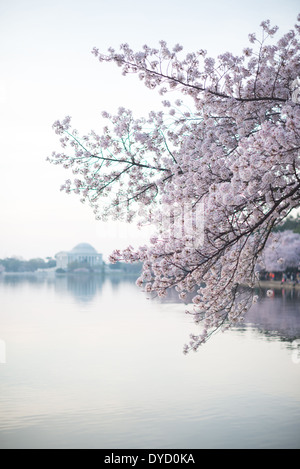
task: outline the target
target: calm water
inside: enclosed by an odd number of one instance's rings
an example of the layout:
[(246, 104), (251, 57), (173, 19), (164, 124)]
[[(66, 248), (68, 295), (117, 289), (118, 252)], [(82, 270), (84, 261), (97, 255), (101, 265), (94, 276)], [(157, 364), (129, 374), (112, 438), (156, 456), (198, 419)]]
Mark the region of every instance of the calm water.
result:
[(217, 335), (195, 354), (183, 355), (182, 349), (191, 332), (196, 332), (196, 327), (184, 312), (185, 307), (170, 298), (164, 303), (148, 299), (134, 286), (134, 279), (64, 277), (53, 279), (11, 277), (0, 278), (0, 448), (121, 448), (175, 449), (216, 448), (300, 448), (300, 359), (298, 343), (300, 336), (300, 292), (277, 292), (275, 298), (265, 299), (250, 313), (242, 327)]

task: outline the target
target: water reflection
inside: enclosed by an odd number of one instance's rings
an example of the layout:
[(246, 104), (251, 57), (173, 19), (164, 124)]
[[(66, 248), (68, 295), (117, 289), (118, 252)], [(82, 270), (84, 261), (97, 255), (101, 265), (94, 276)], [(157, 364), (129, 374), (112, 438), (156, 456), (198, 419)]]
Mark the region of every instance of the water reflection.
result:
[(0, 275), (0, 283), (1, 283), (12, 288), (18, 288), (27, 286), (39, 288), (42, 287), (53, 288), (56, 293), (64, 295), (67, 294), (71, 294), (76, 301), (89, 303), (91, 301), (102, 292), (105, 283), (109, 283), (112, 289), (116, 292), (126, 284), (131, 285), (135, 285), (136, 276), (130, 274), (124, 275), (118, 273), (113, 275), (106, 275), (102, 274), (96, 275), (83, 274), (65, 275), (41, 276), (33, 274), (32, 275), (28, 274), (23, 275), (18, 274)]
[(300, 335), (299, 293), (278, 290), (273, 298), (266, 298), (263, 292), (261, 301), (251, 309), (244, 324), (224, 334), (220, 334), (196, 354), (182, 355), (182, 346), (194, 325), (184, 313), (185, 306), (172, 291), (165, 302), (157, 299), (148, 302), (135, 285), (135, 277), (109, 276), (59, 276), (51, 278), (11, 276), (0, 276), (0, 337), (6, 344), (6, 364), (0, 364), (0, 448), (182, 448), (259, 448), (300, 447), (300, 408), (299, 403), (300, 365), (286, 345)]
[(72, 275), (68, 276), (64, 276), (55, 278), (54, 283), (56, 292), (62, 293), (66, 292), (72, 295), (77, 301), (87, 303), (93, 300), (97, 293), (101, 293), (103, 286), (103, 282), (104, 280), (102, 276), (78, 275)]
[(39, 275), (31, 274), (33, 275), (29, 274), (24, 275), (20, 274), (15, 274), (3, 275), (4, 274), (0, 275), (0, 282), (11, 287), (19, 287), (20, 285), (24, 285), (28, 284), (33, 285), (41, 285), (49, 282), (52, 283), (53, 281), (52, 277), (47, 278), (38, 276)]
[(261, 333), (266, 337), (277, 337), (281, 340), (290, 342), (300, 337), (300, 291), (297, 289), (274, 289), (274, 297), (266, 297), (266, 288), (265, 290), (260, 291), (261, 297), (259, 302), (251, 307), (245, 318), (247, 323), (253, 325)]
[[(296, 339), (300, 339), (300, 289), (296, 288), (280, 288), (274, 289), (274, 296), (270, 298), (266, 294), (267, 289), (262, 288), (254, 292), (260, 296), (260, 300), (257, 304), (253, 304), (247, 314), (243, 323), (237, 325), (235, 329), (241, 332), (246, 331), (248, 325), (254, 327), (258, 332), (266, 337), (276, 337), (283, 341), (291, 342)], [(127, 286), (136, 289), (137, 294), (144, 295), (135, 285), (135, 275), (123, 275), (119, 274), (109, 275), (66, 275), (49, 277), (45, 277), (34, 275), (11, 275), (4, 275), (0, 277), (0, 282), (11, 288), (19, 288), (27, 285), (39, 289), (42, 287), (54, 289), (55, 293), (62, 295), (71, 295), (76, 302), (85, 303), (92, 302), (95, 297), (102, 294), (104, 285), (109, 285), (112, 291), (117, 293), (119, 289)], [(162, 299), (155, 298), (150, 301), (162, 304), (181, 304), (183, 313), (185, 309), (184, 303), (179, 300), (176, 290), (170, 290), (166, 298)]]
[[(290, 343), (296, 339), (300, 338), (300, 288), (274, 288), (274, 296), (267, 297), (267, 288), (261, 288), (254, 291), (259, 297), (258, 303), (252, 305), (245, 317), (244, 321), (233, 328), (241, 332), (245, 332), (249, 325), (265, 336), (266, 338), (271, 337)], [(178, 293), (173, 289), (168, 292), (166, 299), (155, 299), (155, 301), (172, 304), (180, 303), (184, 305), (178, 298)], [(194, 295), (190, 293), (189, 301), (190, 303)]]

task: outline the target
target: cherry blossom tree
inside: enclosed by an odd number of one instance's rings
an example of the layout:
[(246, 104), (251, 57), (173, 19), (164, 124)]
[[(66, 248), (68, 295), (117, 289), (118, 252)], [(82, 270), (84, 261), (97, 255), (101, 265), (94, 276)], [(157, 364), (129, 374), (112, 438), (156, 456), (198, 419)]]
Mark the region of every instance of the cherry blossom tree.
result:
[[(157, 226), (157, 234), (151, 238), (149, 245), (134, 249), (131, 245), (122, 252), (117, 249), (111, 256), (112, 261), (143, 262), (143, 273), (136, 283), (150, 294), (163, 297), (169, 289), (174, 288), (184, 303), (192, 294), (192, 300), (187, 309), (199, 326), (199, 334), (192, 334), (183, 351), (196, 350), (217, 330), (226, 328), (242, 319), (252, 303), (252, 290), (257, 278), (257, 266), (264, 261), (262, 255), (274, 228), (299, 205), (300, 187), (299, 159), (300, 137), (300, 101), (297, 85), (300, 74), (299, 15), (297, 25), (275, 42), (277, 29), (267, 21), (261, 22), (261, 38), (252, 33), (241, 57), (227, 52), (213, 59), (202, 49), (185, 55), (180, 45), (171, 48), (162, 40), (156, 49), (146, 45), (138, 53), (123, 43), (118, 52), (111, 48), (105, 55), (95, 47), (92, 52), (101, 63), (114, 62), (124, 74), (136, 74), (146, 87), (157, 91), (163, 96), (161, 109), (143, 118), (135, 118), (130, 110), (120, 108), (116, 116), (103, 111), (103, 117), (107, 122), (101, 135), (93, 131), (83, 136), (71, 128), (71, 117), (53, 123), (54, 130), (60, 137), (62, 151), (53, 153), (50, 161), (70, 169), (74, 175), (74, 180), (68, 179), (61, 188), (68, 193), (74, 192), (92, 207), (97, 219), (116, 219)], [(241, 285), (250, 287), (246, 294)], [(204, 208), (204, 217), (197, 217)]]
[(300, 234), (294, 233), (290, 230), (279, 232), (272, 237), (274, 238), (267, 243), (263, 255), (265, 268), (267, 272), (282, 272), (289, 268), (299, 268), (300, 264)]

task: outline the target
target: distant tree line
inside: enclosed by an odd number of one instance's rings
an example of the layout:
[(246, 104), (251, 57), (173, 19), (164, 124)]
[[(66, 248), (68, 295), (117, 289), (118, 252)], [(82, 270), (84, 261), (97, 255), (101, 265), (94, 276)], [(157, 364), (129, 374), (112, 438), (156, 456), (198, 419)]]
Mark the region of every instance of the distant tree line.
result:
[(292, 231), (292, 232), (300, 234), (300, 215), (298, 215), (295, 217), (290, 216), (286, 218), (282, 224), (278, 225), (277, 226), (273, 231), (275, 232)]
[(104, 263), (103, 267), (95, 266), (91, 266), (88, 262), (74, 261), (68, 265), (67, 269), (57, 268), (56, 272), (60, 274), (69, 273), (79, 273), (84, 271), (92, 273), (94, 272), (98, 273), (105, 270), (105, 267), (108, 267), (111, 271), (116, 273), (119, 272), (125, 274), (141, 274), (142, 270), (142, 263), (138, 262), (132, 264), (128, 264), (124, 262), (117, 262), (113, 264), (108, 264)]
[(141, 262), (137, 262), (130, 264), (123, 262), (117, 261), (119, 262), (117, 262), (113, 264), (109, 264), (109, 268), (114, 271), (121, 271), (124, 273), (134, 273), (140, 274), (142, 271), (142, 264)]
[(56, 266), (56, 260), (49, 258), (45, 260), (40, 258), (36, 258), (28, 260), (25, 260), (11, 257), (11, 258), (0, 259), (0, 268), (4, 269), (7, 272), (33, 272), (39, 269), (43, 269), (52, 268)]

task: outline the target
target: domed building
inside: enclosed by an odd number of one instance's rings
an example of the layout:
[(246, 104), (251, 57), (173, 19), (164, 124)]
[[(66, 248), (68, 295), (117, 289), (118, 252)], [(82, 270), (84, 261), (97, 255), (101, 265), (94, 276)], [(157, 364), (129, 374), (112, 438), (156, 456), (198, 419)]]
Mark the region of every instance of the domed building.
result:
[(102, 254), (98, 253), (94, 247), (87, 243), (80, 243), (74, 247), (71, 251), (62, 251), (56, 254), (55, 256), (57, 264), (56, 268), (64, 269), (64, 270), (68, 269), (71, 264), (78, 263), (78, 266), (83, 265), (88, 266), (94, 268), (103, 266)]

